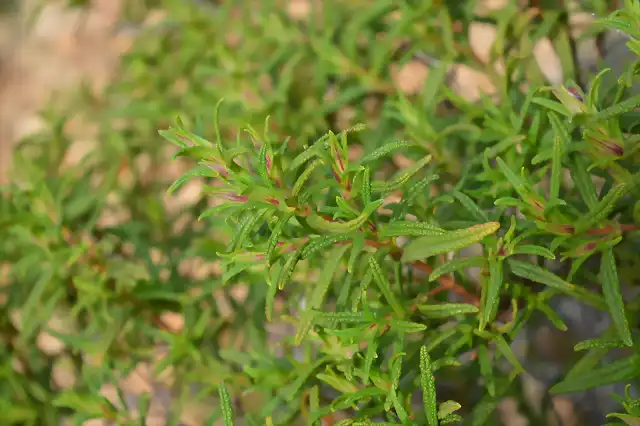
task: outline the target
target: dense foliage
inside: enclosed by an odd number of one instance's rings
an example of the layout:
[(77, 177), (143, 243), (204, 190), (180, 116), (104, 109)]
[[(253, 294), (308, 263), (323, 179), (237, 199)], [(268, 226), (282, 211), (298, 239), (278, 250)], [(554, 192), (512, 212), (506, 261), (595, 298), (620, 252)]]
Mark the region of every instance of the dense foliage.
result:
[[(549, 392), (555, 396), (619, 382), (632, 384), (640, 378), (638, 342), (640, 219), (638, 134), (640, 96), (630, 94), (640, 60), (629, 64), (621, 76), (606, 68), (586, 81), (574, 61), (576, 44), (569, 27), (569, 6), (554, 4), (524, 11), (512, 1), (502, 10), (480, 12), (476, 1), (328, 1), (295, 20), (275, 1), (213, 4), (164, 1), (165, 19), (142, 30), (116, 81), (100, 96), (88, 92), (48, 114), (50, 129), (23, 142), (16, 151), (11, 183), (0, 189), (1, 366), (0, 411), (6, 424), (57, 425), (65, 418), (79, 424), (94, 417), (124, 425), (143, 424), (161, 389), (169, 392), (165, 421), (178, 425), (199, 401), (208, 409), (201, 422), (256, 425), (316, 424), (502, 425), (495, 411), (500, 400), (514, 397), (531, 424), (548, 424), (547, 411), (528, 408), (521, 381), (526, 359), (511, 344), (535, 315), (541, 314), (562, 331), (569, 327), (550, 303), (561, 295), (609, 314), (612, 324), (605, 333), (577, 343), (570, 366)], [(627, 1), (624, 7), (598, 22), (583, 38), (610, 28), (626, 33), (628, 49), (640, 56), (640, 3)], [(565, 83), (548, 86), (532, 52), (536, 41), (549, 37), (562, 62)], [(468, 27), (479, 19), (498, 28), (488, 65), (470, 52)], [(494, 94), (473, 96), (453, 87), (452, 76), (461, 65), (487, 74)], [(96, 142), (79, 161), (74, 153), (89, 142), (72, 140), (68, 130), (70, 116), (96, 126)], [(429, 75), (418, 90), (409, 90), (396, 78), (398, 66), (426, 61)], [(629, 390), (618, 412), (596, 421), (632, 425), (640, 423), (639, 403)], [(124, 381), (145, 367), (151, 385), (132, 399)], [(605, 17), (605, 1), (582, 5)]]

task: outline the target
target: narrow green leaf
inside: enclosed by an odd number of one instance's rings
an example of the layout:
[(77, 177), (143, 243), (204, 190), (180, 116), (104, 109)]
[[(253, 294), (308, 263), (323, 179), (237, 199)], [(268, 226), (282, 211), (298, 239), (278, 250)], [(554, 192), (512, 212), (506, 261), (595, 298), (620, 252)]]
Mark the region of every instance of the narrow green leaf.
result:
[[(623, 413), (611, 413), (606, 416), (608, 418), (617, 418), (621, 420), (628, 426), (640, 426), (640, 417), (634, 415)], [(619, 423), (611, 424), (610, 422), (603, 426), (610, 426), (608, 425), (614, 426), (619, 425)]]
[(562, 138), (556, 135), (554, 139), (553, 151), (551, 167), (550, 189), (549, 198), (552, 201), (558, 200), (559, 196), (562, 179), (562, 167), (563, 145)]
[(300, 175), (297, 179), (295, 183), (291, 192), (292, 196), (296, 197), (300, 192), (302, 188), (313, 172), (317, 167), (324, 164), (323, 159), (317, 159), (307, 166)]
[(349, 381), (340, 377), (338, 377), (332, 372), (327, 373), (320, 373), (316, 375), (316, 379), (317, 378), (342, 393), (353, 393), (359, 390), (357, 386)]
[(365, 239), (364, 235), (359, 235), (354, 237), (352, 244), (352, 248), (348, 262), (347, 267), (347, 271), (349, 274), (353, 274), (355, 264), (357, 260), (359, 255), (363, 250), (365, 246), (366, 239)]
[(496, 394), (495, 379), (493, 372), (493, 367), (490, 360), (489, 353), (488, 349), (485, 344), (480, 344), (477, 349), (478, 360), (480, 368), (480, 372), (483, 379), (488, 392), (493, 398)]
[(492, 338), (495, 341), (497, 349), (514, 368), (514, 373), (518, 374), (525, 371), (523, 367), (515, 354), (510, 346), (505, 339), (502, 334), (494, 334)]
[(362, 312), (351, 312), (347, 311), (341, 312), (330, 312), (316, 311), (316, 318), (318, 322), (323, 322), (335, 324), (336, 323), (370, 323), (375, 321), (376, 317), (377, 316), (370, 313)]
[(302, 313), (300, 320), (298, 324), (294, 338), (294, 346), (300, 346), (313, 327), (315, 318), (315, 311), (311, 310), (307, 310)]
[(344, 246), (335, 246), (324, 263), (321, 274), (310, 301), (310, 309), (320, 309), (324, 301), (327, 292), (332, 282), (333, 277), (340, 264), (342, 257), (348, 248), (345, 244)]
[(565, 331), (568, 329), (566, 325), (563, 320), (557, 312), (545, 303), (539, 305), (538, 308), (549, 320), (554, 326), (560, 330)]
[(377, 335), (373, 334), (367, 342), (368, 343), (367, 350), (365, 355), (364, 368), (363, 384), (368, 385), (371, 368), (375, 359), (379, 356), (377, 354), (378, 344), (379, 340)]
[(481, 241), (486, 237), (496, 232), (500, 227), (499, 222), (490, 222), (480, 225), (475, 225), (469, 228), (453, 231), (443, 235), (421, 237), (409, 243), (404, 250), (402, 261), (406, 263), (427, 258), (439, 254), (460, 249)]
[(640, 95), (636, 95), (626, 100), (604, 109), (594, 114), (590, 118), (590, 122), (600, 121), (604, 121), (614, 117), (631, 111), (640, 106)]
[(167, 191), (168, 194), (172, 194), (189, 180), (194, 177), (205, 177), (214, 178), (220, 175), (210, 167), (206, 165), (199, 165), (195, 167), (195, 168), (184, 174), (179, 178), (171, 185)]
[(35, 330), (41, 321), (41, 317), (37, 313), (41, 308), (43, 301), (43, 297), (51, 283), (53, 276), (53, 272), (49, 265), (41, 265), (42, 269), (42, 274), (33, 286), (31, 291), (27, 299), (22, 307), (21, 324), (20, 334), (22, 338), (29, 339), (31, 335)]
[(218, 388), (221, 409), (223, 416), (223, 421), (225, 426), (233, 426), (233, 411), (231, 398), (224, 382), (221, 382)]
[(630, 347), (633, 343), (631, 333), (625, 311), (625, 305), (621, 294), (615, 259), (612, 248), (608, 248), (602, 254), (600, 269), (600, 277), (602, 281), (603, 294), (619, 336), (622, 341)]
[(247, 213), (241, 220), (238, 226), (237, 230), (229, 244), (227, 250), (228, 253), (234, 252), (238, 247), (241, 247), (251, 231), (255, 228), (258, 223), (268, 212), (272, 210), (271, 208), (263, 208)]
[(369, 167), (365, 167), (363, 171), (362, 177), (361, 192), (361, 196), (362, 200), (365, 205), (369, 205), (371, 202), (371, 194), (372, 192), (370, 176), (371, 176), (371, 171)]
[(317, 421), (317, 417), (313, 415), (320, 410), (320, 393), (319, 386), (315, 386), (311, 387), (309, 394), (309, 409), (312, 415), (309, 417), (309, 421), (308, 426), (319, 426), (320, 422)]
[(444, 402), (439, 405), (438, 414), (438, 419), (442, 419), (448, 416), (461, 409), (462, 405), (455, 401), (449, 400)]
[(361, 158), (360, 163), (363, 164), (383, 157), (397, 150), (405, 148), (417, 146), (416, 143), (408, 141), (400, 140), (402, 141), (397, 141), (386, 144), (378, 148), (377, 149)]
[(372, 191), (384, 194), (396, 190), (406, 183), (417, 173), (431, 161), (432, 155), (428, 155), (423, 157), (405, 170), (396, 175), (391, 181), (375, 182), (372, 183)]
[(279, 238), (282, 233), (287, 222), (293, 217), (292, 213), (283, 215), (276, 224), (273, 229), (270, 237), (267, 243), (267, 248), (265, 252), (265, 258), (268, 265), (271, 265), (273, 254), (278, 243)]
[(450, 414), (440, 419), (440, 424), (441, 426), (449, 424), (460, 424), (461, 421), (462, 423), (463, 417), (458, 414), (453, 413), (455, 414)]
[(539, 105), (556, 112), (567, 117), (572, 117), (572, 115), (566, 107), (562, 104), (558, 102), (544, 98), (540, 97), (533, 97), (532, 102)]
[(530, 262), (519, 261), (514, 259), (509, 259), (508, 262), (512, 273), (522, 278), (528, 279), (548, 286), (559, 290), (565, 293), (578, 297), (596, 307), (600, 308), (604, 307), (603, 300), (597, 295), (589, 292), (572, 284), (567, 282), (553, 273), (542, 268)]
[(503, 283), (503, 270), (502, 261), (496, 258), (489, 260), (489, 278), (487, 284), (483, 289), (482, 300), (482, 315), (479, 326), (479, 330), (483, 330), (486, 326), (492, 322), (496, 314), (499, 303), (500, 290), (501, 290)]
[(530, 191), (529, 187), (525, 181), (520, 177), (515, 174), (506, 164), (500, 157), (497, 157), (496, 160), (499, 167), (503, 174), (507, 179), (513, 188), (518, 194), (522, 199), (526, 199)]
[(398, 320), (392, 319), (390, 322), (392, 329), (401, 333), (409, 334), (424, 331), (427, 327), (426, 325), (414, 322), (408, 321)]
[(300, 259), (301, 254), (304, 247), (300, 247), (293, 253), (288, 257), (278, 276), (277, 283), (277, 288), (281, 291), (290, 280), (296, 266)]
[(369, 269), (371, 272), (373, 278), (384, 297), (395, 312), (401, 317), (403, 317), (405, 312), (403, 308), (396, 299), (390, 284), (381, 266), (372, 255), (369, 259)]
[[(345, 235), (332, 235), (319, 237), (311, 239), (305, 246), (305, 247), (301, 254), (301, 259), (306, 259), (317, 252), (326, 248), (334, 245), (341, 242), (350, 241), (354, 236), (347, 234)], [(347, 248), (348, 244), (343, 247)]]
[(418, 308), (421, 313), (428, 318), (445, 318), (462, 314), (474, 314), (480, 311), (476, 306), (470, 304), (448, 303), (439, 303), (441, 304), (422, 305), (418, 305)]
[(420, 362), (421, 384), (423, 395), (423, 403), (428, 426), (438, 426), (437, 407), (436, 394), (435, 379), (432, 372), (432, 365), (430, 357), (426, 347), (422, 346), (420, 349)]
[(606, 349), (623, 348), (628, 346), (628, 344), (621, 340), (617, 339), (590, 339), (577, 343), (574, 347), (574, 351), (580, 351), (594, 349), (596, 348), (601, 349)]
[(307, 217), (307, 222), (311, 227), (320, 231), (335, 233), (345, 233), (355, 231), (366, 223), (368, 219), (384, 202), (384, 200), (377, 200), (367, 205), (359, 217), (347, 222), (332, 222), (324, 219), (317, 214), (313, 213)]
[(544, 257), (551, 260), (555, 259), (555, 255), (548, 249), (544, 247), (533, 245), (528, 245), (524, 244), (518, 246), (513, 250), (511, 254), (514, 255), (522, 254), (527, 255), (534, 255)]
[(328, 138), (328, 135), (325, 135), (324, 137), (317, 141), (296, 157), (294, 158), (292, 162), (287, 169), (289, 171), (293, 171), (312, 158), (321, 155), (324, 150), (324, 142), (323, 140)]
[(224, 101), (224, 98), (220, 98), (214, 107), (214, 128), (216, 136), (216, 148), (220, 159), (224, 159), (224, 150), (222, 144), (222, 139), (220, 129), (219, 117), (219, 113), (221, 106)]
[(605, 68), (598, 73), (592, 80), (591, 87), (588, 94), (587, 103), (590, 109), (596, 110), (597, 104), (599, 100), (599, 91), (601, 84), (603, 76), (607, 73), (611, 71), (611, 68)]
[(472, 216), (477, 222), (481, 222), (483, 223), (488, 221), (488, 217), (484, 210), (479, 207), (472, 199), (465, 194), (459, 191), (453, 191), (452, 195), (459, 201), (462, 205)]
[(575, 290), (576, 286), (563, 280), (563, 279), (552, 273), (530, 262), (509, 259), (508, 263), (512, 272), (519, 277), (531, 280), (540, 283), (567, 293), (571, 293)]
[(458, 271), (463, 270), (474, 267), (481, 267), (485, 265), (486, 261), (484, 257), (478, 256), (472, 256), (474, 257), (461, 258), (455, 259), (449, 262), (443, 264), (436, 267), (429, 276), (429, 281), (433, 281), (439, 278), (440, 276)]
[(615, 206), (615, 204), (622, 196), (626, 194), (627, 189), (625, 184), (621, 183), (607, 193), (589, 213), (578, 221), (575, 227), (577, 233), (581, 233), (602, 222), (611, 212)]
[(567, 378), (554, 386), (549, 390), (553, 394), (563, 394), (577, 392), (619, 382), (629, 382), (640, 377), (640, 354), (634, 354), (629, 357), (610, 362), (604, 365)]
[(437, 96), (446, 79), (449, 69), (449, 64), (445, 61), (437, 61), (434, 67), (430, 69), (426, 82), (422, 91), (422, 104), (425, 109), (429, 111), (433, 111), (436, 105), (438, 98)]
[(401, 221), (395, 221), (386, 225), (379, 231), (379, 235), (381, 238), (385, 238), (401, 236), (416, 236), (439, 235), (443, 235), (447, 233), (447, 231), (441, 228), (427, 222)]

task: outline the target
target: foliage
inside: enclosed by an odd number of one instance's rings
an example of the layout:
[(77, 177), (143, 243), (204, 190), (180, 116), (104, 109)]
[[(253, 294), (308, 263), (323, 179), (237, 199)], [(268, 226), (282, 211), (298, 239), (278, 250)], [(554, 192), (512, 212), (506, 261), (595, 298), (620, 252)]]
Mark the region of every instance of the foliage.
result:
[[(172, 390), (168, 423), (177, 424), (195, 401), (211, 408), (206, 421), (251, 424), (368, 424), (471, 425), (500, 424), (495, 407), (504, 397), (515, 397), (532, 422), (547, 422), (525, 402), (520, 377), (526, 360), (514, 352), (512, 343), (538, 312), (563, 331), (568, 327), (550, 303), (561, 294), (610, 314), (612, 325), (604, 334), (576, 344), (574, 364), (550, 391), (552, 395), (576, 392), (616, 382), (634, 383), (640, 376), (637, 342), (638, 299), (630, 296), (638, 284), (640, 211), (637, 122), (640, 97), (628, 94), (640, 62), (630, 63), (626, 73), (609, 82), (606, 68), (580, 88), (564, 6), (543, 7), (538, 15), (524, 13), (512, 4), (483, 18), (499, 26), (490, 59), (503, 59), (504, 74), (470, 55), (467, 30), (477, 2), (326, 1), (303, 21), (290, 19), (278, 2), (226, 2), (213, 7), (166, 0), (167, 19), (142, 31), (117, 80), (100, 96), (86, 92), (68, 110), (50, 113), (51, 131), (26, 139), (16, 152), (11, 184), (3, 187), (0, 202), (0, 247), (2, 296), (0, 405), (7, 424), (57, 424), (65, 417), (78, 424), (89, 418), (103, 418), (123, 425), (143, 423), (155, 395), (140, 396), (133, 405), (121, 381), (144, 364), (152, 370), (155, 384)], [(487, 73), (497, 92), (474, 101), (450, 87), (450, 68), (462, 64)], [(599, 22), (591, 35), (608, 27), (628, 34), (628, 47), (640, 56), (640, 4), (627, 0), (625, 7)], [(562, 60), (567, 84), (548, 87), (532, 55), (534, 41), (549, 36)], [(400, 91), (392, 69), (418, 57), (430, 57), (430, 72), (419, 94)], [(77, 143), (70, 140), (68, 116), (76, 115), (98, 126), (97, 143), (79, 163), (69, 159)], [(638, 404), (629, 391), (621, 403), (625, 413), (609, 414), (610, 424), (638, 424)], [(63, 367), (74, 381), (64, 387), (57, 378)], [(607, 364), (602, 360), (622, 349), (620, 357)], [(590, 5), (602, 14), (603, 1)]]

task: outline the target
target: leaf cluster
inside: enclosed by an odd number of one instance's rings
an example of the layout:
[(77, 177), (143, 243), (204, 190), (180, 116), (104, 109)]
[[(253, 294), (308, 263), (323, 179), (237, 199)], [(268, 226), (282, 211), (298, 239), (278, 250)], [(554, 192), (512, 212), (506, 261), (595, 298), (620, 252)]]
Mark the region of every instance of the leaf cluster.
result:
[[(637, 123), (640, 97), (631, 93), (639, 62), (630, 63), (625, 73), (610, 80), (609, 68), (583, 81), (575, 63), (567, 9), (556, 5), (528, 15), (514, 4), (479, 17), (498, 26), (488, 66), (470, 53), (468, 26), (477, 19), (476, 2), (366, 2), (330, 0), (299, 22), (286, 15), (277, 1), (226, 3), (212, 7), (176, 1), (162, 2), (168, 19), (143, 29), (118, 78), (100, 98), (86, 92), (74, 100), (87, 120), (96, 124), (99, 144), (79, 162), (69, 164), (73, 143), (60, 110), (50, 114), (49, 132), (26, 139), (16, 151), (12, 180), (0, 196), (0, 280), (2, 295), (0, 405), (9, 424), (45, 424), (101, 418), (121, 424), (145, 424), (160, 388), (172, 394), (165, 417), (175, 425), (198, 403), (208, 407), (205, 423), (222, 419), (225, 424), (468, 425), (500, 424), (495, 408), (504, 397), (515, 397), (531, 421), (547, 422), (525, 399), (522, 381), (531, 354), (517, 352), (514, 343), (539, 316), (566, 334), (574, 327), (555, 308), (562, 297), (603, 312), (612, 320), (608, 330), (574, 345), (570, 366), (550, 389), (551, 395), (578, 392), (617, 382), (635, 383), (640, 375), (637, 347), (639, 241), (640, 215)], [(640, 5), (628, 0), (624, 8), (597, 22), (589, 36), (611, 27), (627, 34), (629, 49), (640, 56)], [(561, 57), (566, 83), (548, 86), (532, 52), (535, 41), (549, 37)], [(450, 82), (461, 65), (486, 73), (496, 92), (473, 99)], [(419, 61), (428, 58), (429, 75), (418, 93), (404, 92), (392, 68)], [(609, 421), (639, 422), (638, 404), (629, 391), (619, 400), (625, 413), (609, 414)], [(144, 367), (149, 373), (148, 391), (132, 401), (125, 382)], [(58, 380), (61, 370), (74, 378), (71, 384)], [(502, 73), (491, 64), (498, 59), (505, 65)], [(603, 2), (591, 2), (601, 17)]]

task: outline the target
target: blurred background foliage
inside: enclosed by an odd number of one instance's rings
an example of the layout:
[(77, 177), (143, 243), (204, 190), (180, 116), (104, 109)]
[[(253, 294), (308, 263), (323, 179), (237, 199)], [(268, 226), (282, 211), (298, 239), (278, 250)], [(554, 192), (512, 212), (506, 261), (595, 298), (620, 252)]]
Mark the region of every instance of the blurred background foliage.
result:
[[(391, 140), (408, 139), (429, 148), (440, 167), (443, 182), (456, 183), (481, 149), (495, 146), (509, 134), (505, 117), (523, 106), (528, 88), (572, 80), (585, 89), (595, 73), (605, 65), (607, 34), (597, 31), (585, 32), (594, 15), (605, 16), (617, 6), (609, 1), (547, 1), (279, 0), (245, 1), (123, 0), (112, 33), (127, 31), (134, 39), (109, 83), (99, 90), (89, 84), (76, 93), (56, 96), (43, 110), (43, 130), (20, 139), (0, 202), (0, 342), (0, 415), (6, 424), (59, 425), (95, 417), (121, 424), (139, 424), (141, 412), (150, 424), (212, 424), (222, 416), (217, 404), (217, 387), (224, 379), (230, 388), (239, 422), (262, 425), (265, 415), (273, 415), (275, 424), (304, 424), (306, 407), (297, 392), (313, 369), (291, 343), (290, 323), (266, 324), (263, 303), (266, 285), (250, 285), (258, 274), (228, 280), (218, 255), (232, 236), (233, 228), (213, 218), (196, 220), (202, 211), (216, 203), (194, 181), (174, 195), (166, 195), (168, 186), (190, 167), (187, 162), (172, 159), (175, 150), (157, 134), (179, 118), (196, 134), (211, 138), (214, 134), (213, 108), (224, 97), (219, 128), (225, 140), (234, 140), (240, 129), (249, 124), (261, 135), (268, 115), (274, 140), (288, 140), (292, 156), (332, 129), (336, 133), (360, 122), (368, 128), (349, 137), (354, 158)], [(512, 424), (521, 415), (543, 424), (595, 424), (578, 412), (596, 409), (598, 423), (611, 406), (586, 403), (576, 409), (569, 400), (542, 398), (540, 411), (531, 407), (532, 391), (524, 381), (503, 396), (508, 403), (489, 403), (486, 424)], [(453, 376), (442, 392), (463, 404), (462, 416), (479, 402), (483, 390)], [(637, 241), (621, 252), (620, 273), (629, 284), (637, 284)], [(406, 158), (398, 156), (380, 168), (384, 173), (406, 167)], [(85, 12), (90, 2), (74, 1), (66, 6)], [(564, 365), (571, 364), (564, 353), (557, 356)], [(17, 9), (19, 5), (3, 3), (3, 10)], [(505, 79), (501, 70), (509, 70), (512, 80)], [(542, 370), (555, 368), (545, 361)], [(503, 100), (494, 106), (492, 96)]]

